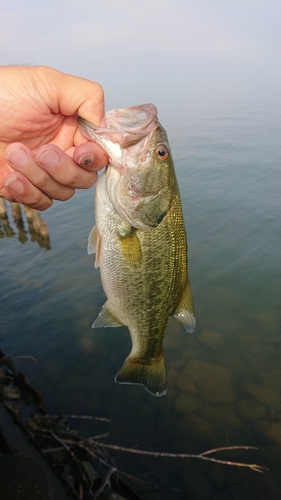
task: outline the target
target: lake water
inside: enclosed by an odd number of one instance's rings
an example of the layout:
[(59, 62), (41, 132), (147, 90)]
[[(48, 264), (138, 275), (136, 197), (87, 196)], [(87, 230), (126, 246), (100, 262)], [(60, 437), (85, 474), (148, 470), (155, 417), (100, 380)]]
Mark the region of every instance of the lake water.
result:
[[(111, 418), (109, 443), (149, 450), (183, 453), (197, 453), (219, 447), (239, 445), (257, 446), (259, 450), (219, 453), (218, 458), (259, 464), (270, 469), (262, 475), (251, 470), (195, 460), (144, 457), (115, 452), (117, 468), (165, 488), (180, 489), (181, 493), (163, 491), (143, 496), (152, 499), (281, 499), (281, 349), (280, 274), (281, 270), (280, 191), (280, 159), (281, 129), (280, 82), (260, 80), (255, 81), (147, 87), (106, 88), (107, 109), (153, 102), (158, 107), (160, 121), (168, 132), (180, 187), (189, 246), (189, 270), (197, 317), (196, 331), (191, 335), (182, 330), (171, 319), (166, 333), (164, 345), (168, 380), (168, 394), (163, 398), (154, 398), (141, 387), (114, 384), (114, 377), (130, 350), (130, 337), (127, 328), (91, 330), (91, 325), (105, 301), (98, 270), (93, 269), (93, 257), (86, 254), (87, 236), (94, 223), (93, 199), (95, 190), (80, 191), (68, 202), (55, 204), (40, 216), (48, 224), (50, 240), (44, 245), (30, 232), (24, 215), (24, 226), (17, 225), (8, 206), (8, 220), (0, 222), (1, 293), (0, 312), (0, 348), (9, 356), (35, 356), (39, 367), (29, 359), (17, 359), (16, 364), (42, 393), (50, 413), (98, 415)], [(93, 425), (80, 425), (79, 429), (86, 434), (95, 434)]]

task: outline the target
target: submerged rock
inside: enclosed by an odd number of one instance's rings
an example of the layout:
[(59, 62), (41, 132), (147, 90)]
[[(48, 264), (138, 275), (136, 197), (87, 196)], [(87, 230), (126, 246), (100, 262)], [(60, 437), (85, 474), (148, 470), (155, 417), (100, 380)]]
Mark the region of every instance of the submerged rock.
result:
[(223, 345), (224, 345), (224, 335), (221, 333), (212, 331), (207, 329), (203, 329), (199, 334), (198, 337), (198, 341), (202, 344), (206, 345), (212, 349), (216, 349)]
[(192, 413), (202, 406), (204, 403), (200, 396), (196, 394), (189, 394), (185, 392), (181, 392), (177, 397), (174, 402), (174, 407), (177, 412), (187, 414)]
[(261, 377), (263, 381), (264, 385), (273, 387), (279, 389), (280, 392), (281, 390), (281, 377), (278, 375), (272, 374), (267, 371), (263, 373), (261, 373)]
[(177, 387), (182, 391), (194, 393), (196, 393), (198, 392), (196, 386), (193, 381), (190, 374), (188, 373), (185, 373), (181, 374), (177, 381)]
[(186, 435), (195, 442), (200, 443), (205, 442), (213, 437), (213, 428), (211, 424), (199, 416), (195, 415), (191, 415), (185, 414), (179, 419), (177, 423), (177, 427)]
[(258, 430), (261, 432), (273, 441), (279, 444), (281, 444), (281, 422), (279, 421), (270, 422), (268, 421), (262, 421), (264, 422), (259, 422), (257, 426)]
[(233, 407), (229, 405), (225, 405), (223, 404), (219, 405), (215, 405), (209, 402), (201, 408), (198, 413), (204, 418), (213, 424), (217, 429), (222, 427), (227, 428), (236, 428), (242, 427), (242, 422), (240, 418), (236, 414)]
[(238, 412), (241, 418), (247, 420), (254, 421), (259, 419), (266, 415), (267, 411), (267, 408), (256, 400), (252, 398), (244, 398), (237, 403)]
[(260, 402), (266, 405), (269, 405), (280, 401), (280, 392), (278, 388), (270, 386), (271, 385), (260, 384), (252, 382), (246, 382), (241, 385), (242, 390), (250, 394)]
[(231, 371), (223, 366), (210, 363), (196, 359), (192, 359), (188, 364), (185, 370), (191, 377), (201, 395), (208, 401), (218, 403), (233, 404), (236, 398), (236, 393), (232, 377)]

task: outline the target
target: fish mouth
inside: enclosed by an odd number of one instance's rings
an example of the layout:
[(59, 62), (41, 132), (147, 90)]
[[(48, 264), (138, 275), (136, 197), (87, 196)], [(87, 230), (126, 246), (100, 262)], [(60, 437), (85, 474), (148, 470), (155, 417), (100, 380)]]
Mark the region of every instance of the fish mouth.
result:
[(119, 144), (120, 148), (124, 149), (136, 144), (156, 129), (159, 125), (157, 114), (157, 108), (151, 103), (128, 108), (114, 109), (106, 113), (101, 122), (101, 127), (99, 127), (81, 117), (78, 118), (78, 124), (83, 135), (87, 138), (95, 141), (100, 144), (110, 155), (111, 151), (107, 149), (108, 141)]

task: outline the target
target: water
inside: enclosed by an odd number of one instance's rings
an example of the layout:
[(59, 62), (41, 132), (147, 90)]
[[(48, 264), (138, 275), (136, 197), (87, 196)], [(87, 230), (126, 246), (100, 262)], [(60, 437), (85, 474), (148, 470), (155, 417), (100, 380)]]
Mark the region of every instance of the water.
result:
[[(238, 468), (195, 460), (156, 458), (116, 453), (116, 465), (126, 473), (143, 476), (145, 480), (165, 488), (181, 489), (181, 493), (164, 491), (144, 496), (157, 500), (188, 498), (193, 499), (276, 499), (281, 497), (280, 465), (281, 439), (280, 232), (280, 82), (260, 80), (251, 82), (216, 83), (173, 87), (163, 86), (106, 89), (107, 108), (153, 102), (157, 105), (161, 122), (167, 129), (177, 170), (189, 243), (189, 269), (197, 316), (197, 329), (189, 336), (170, 320), (164, 342), (168, 381), (168, 394), (162, 398), (154, 398), (141, 388), (114, 384), (113, 379), (130, 350), (129, 331), (125, 328), (92, 331), (91, 325), (105, 301), (98, 271), (93, 269), (93, 258), (86, 255), (86, 240), (93, 223), (93, 190), (77, 192), (74, 198), (64, 203), (57, 203), (41, 215), (49, 226), (50, 244), (44, 245), (29, 233), (26, 219), (20, 233), (8, 209), (10, 230), (0, 224), (1, 288), (0, 347), (9, 356), (31, 355), (37, 359), (39, 368), (29, 359), (18, 360), (17, 364), (43, 394), (49, 412), (69, 414), (93, 414), (112, 418), (109, 442), (151, 450), (185, 453), (199, 453), (208, 449), (233, 445), (257, 446), (258, 450), (234, 452), (226, 451), (215, 456), (222, 459), (257, 463), (270, 469), (262, 475), (245, 468)], [(94, 434), (94, 430), (83, 424), (81, 431)]]

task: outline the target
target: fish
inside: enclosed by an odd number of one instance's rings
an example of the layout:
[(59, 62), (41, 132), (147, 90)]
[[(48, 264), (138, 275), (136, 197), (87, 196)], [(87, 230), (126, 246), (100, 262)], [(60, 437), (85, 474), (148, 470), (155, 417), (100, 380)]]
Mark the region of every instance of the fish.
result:
[(141, 385), (153, 396), (163, 396), (167, 391), (167, 376), (164, 359), (163, 342), (169, 318), (173, 317), (187, 332), (193, 332), (196, 324), (192, 293), (188, 276), (187, 241), (178, 184), (167, 134), (158, 119), (157, 109), (152, 103), (112, 110), (106, 113), (99, 127), (80, 117), (78, 119), (80, 130), (86, 138), (99, 144), (108, 155), (109, 163), (96, 183), (95, 204), (95, 225), (90, 233), (88, 241), (88, 254), (95, 254), (95, 267), (99, 267), (102, 284), (107, 299), (92, 328), (128, 326), (132, 343), (131, 351), (115, 378), (116, 383)]

